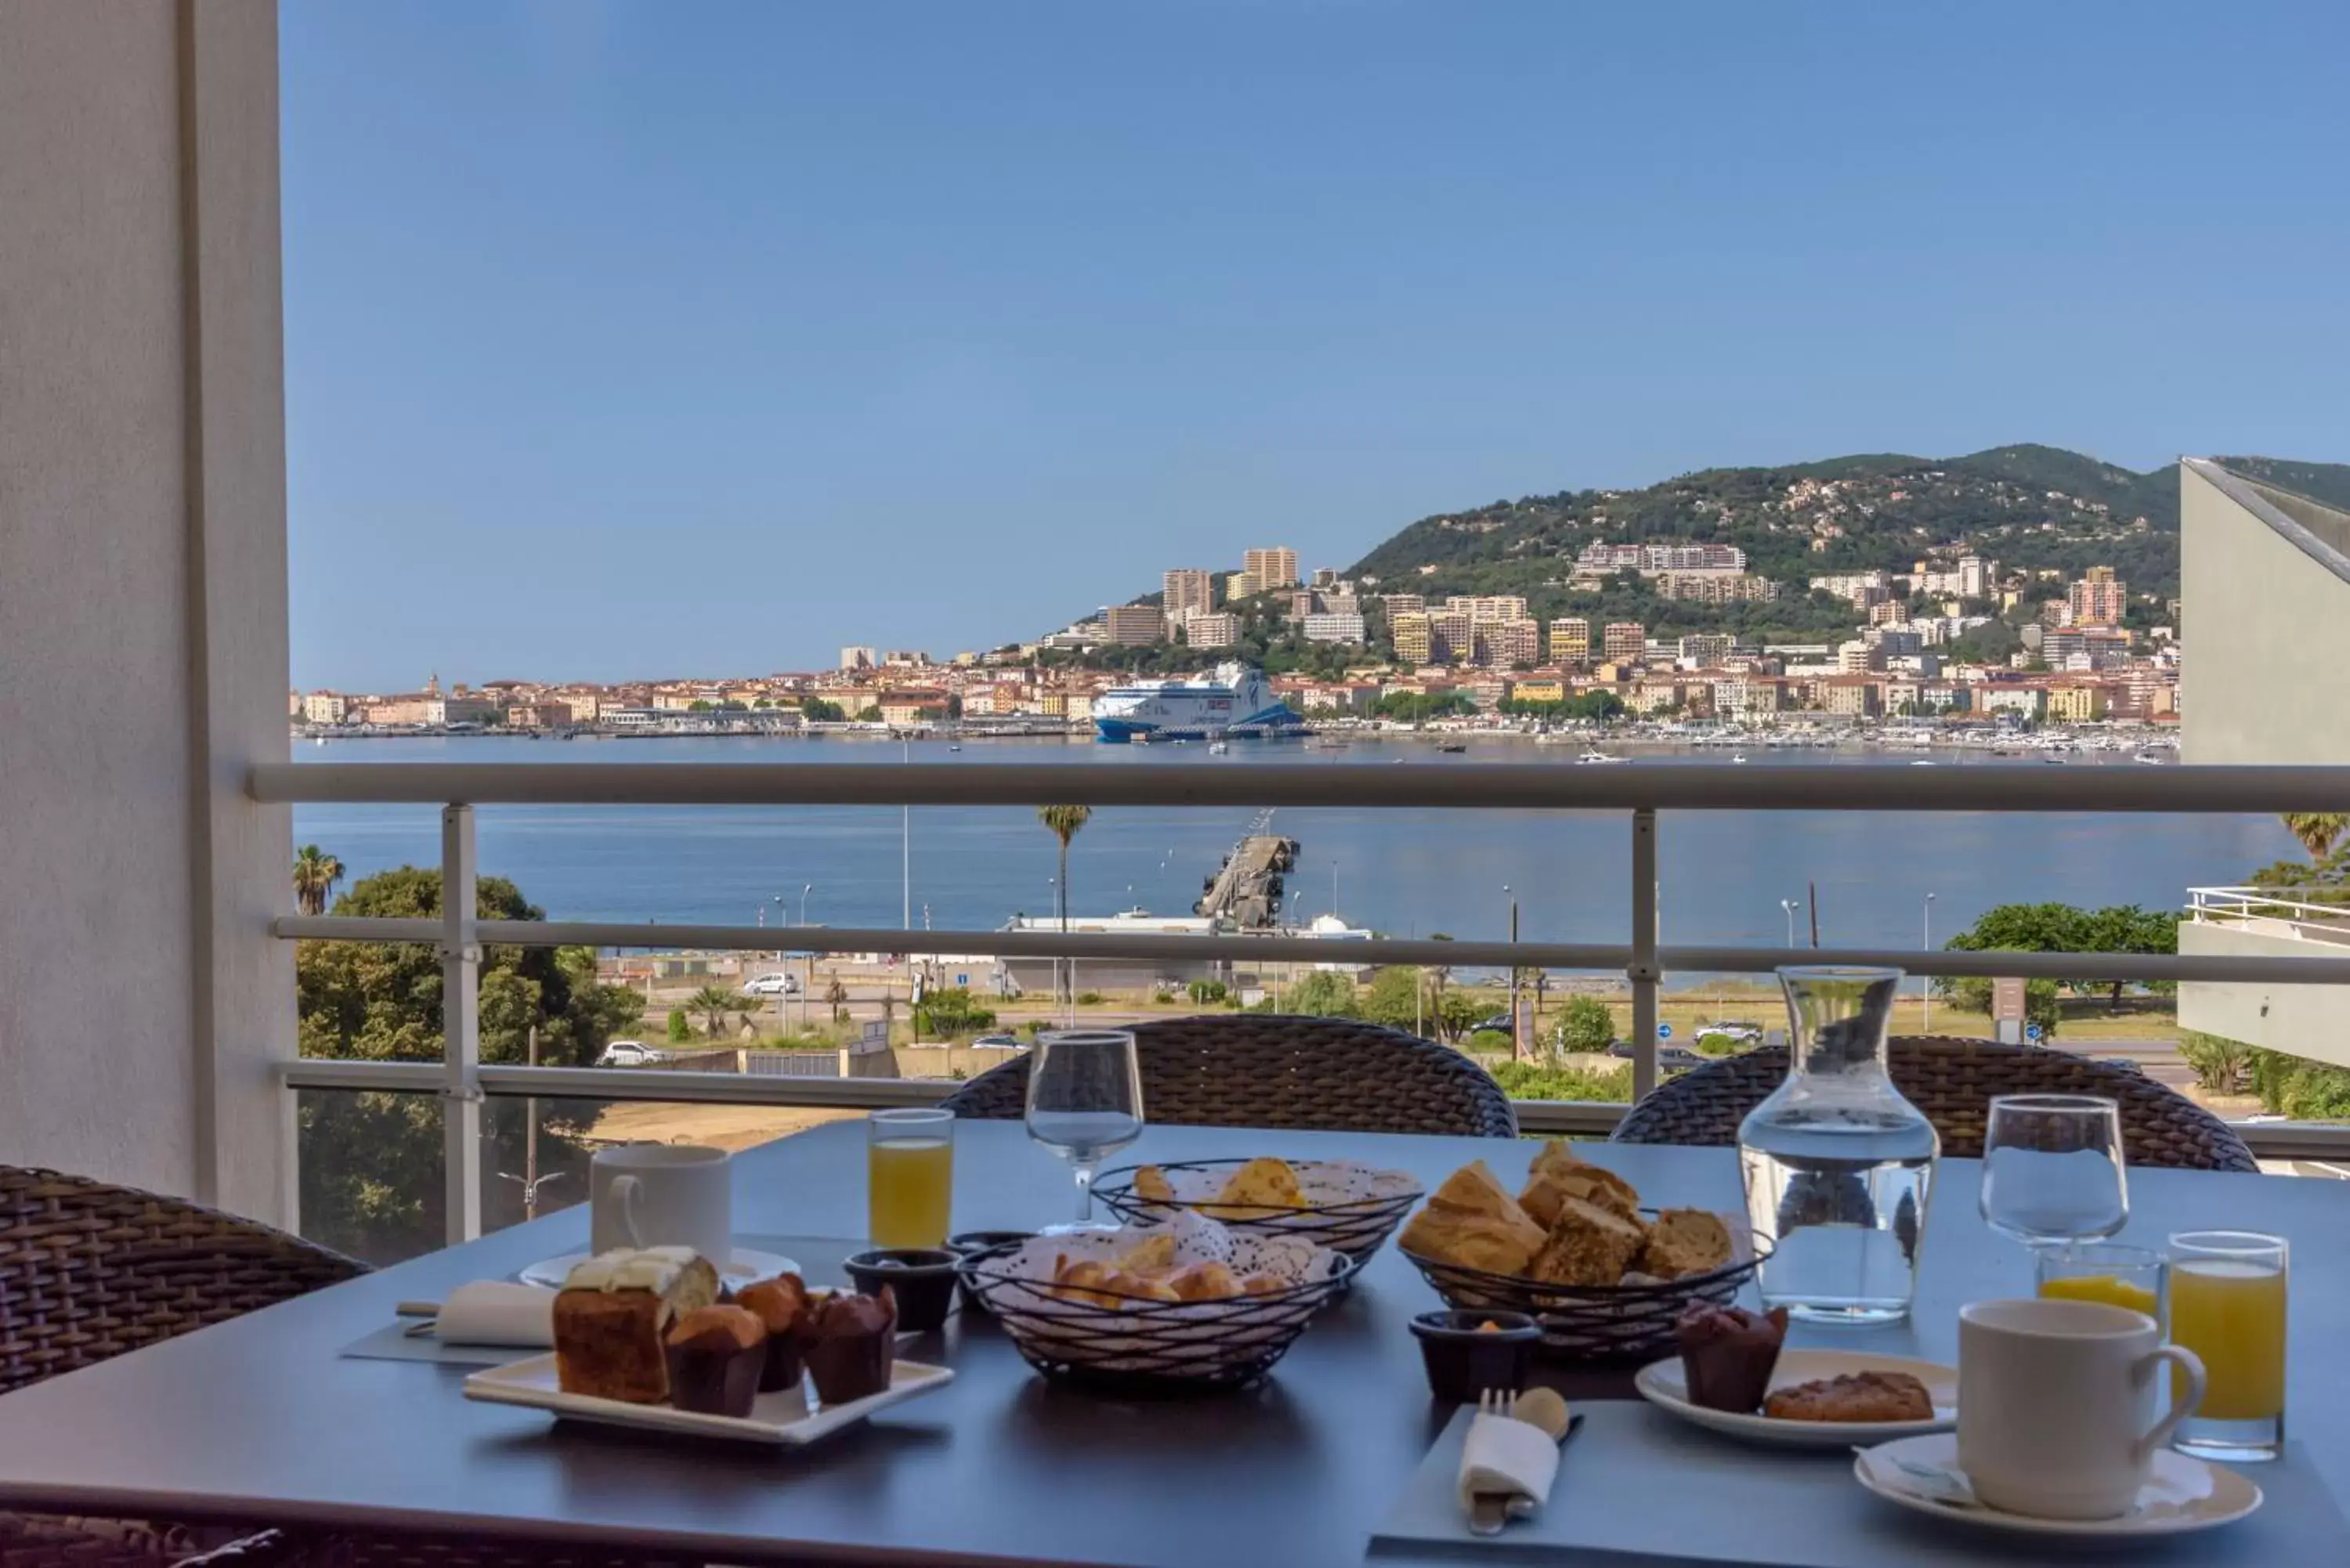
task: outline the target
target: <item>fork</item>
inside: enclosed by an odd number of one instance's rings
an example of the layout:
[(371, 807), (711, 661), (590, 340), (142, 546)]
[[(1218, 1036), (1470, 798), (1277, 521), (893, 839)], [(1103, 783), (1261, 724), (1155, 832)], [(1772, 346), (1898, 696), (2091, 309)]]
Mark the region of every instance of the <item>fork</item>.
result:
[[(1494, 1536), (1501, 1532), (1508, 1521), (1508, 1499), (1501, 1493), (1480, 1493), (1472, 1501), (1470, 1523), (1471, 1533), (1480, 1536)], [(1516, 1391), (1488, 1388), (1480, 1392), (1477, 1409), (1481, 1415), (1513, 1418), (1518, 1397)]]

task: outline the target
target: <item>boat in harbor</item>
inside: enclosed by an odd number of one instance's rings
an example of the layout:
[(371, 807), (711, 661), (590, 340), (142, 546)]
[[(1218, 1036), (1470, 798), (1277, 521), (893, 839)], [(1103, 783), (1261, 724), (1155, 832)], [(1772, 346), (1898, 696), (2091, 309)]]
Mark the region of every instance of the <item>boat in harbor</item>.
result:
[(1097, 741), (1113, 743), (1242, 738), (1274, 738), (1305, 734), (1305, 720), (1273, 691), (1260, 670), (1237, 663), (1224, 663), (1208, 676), (1131, 684), (1112, 690), (1096, 700), (1093, 711)]
[(1577, 764), (1596, 764), (1620, 763), (1629, 760), (1622, 756), (1610, 754), (1594, 748), (1586, 750), (1576, 758)]

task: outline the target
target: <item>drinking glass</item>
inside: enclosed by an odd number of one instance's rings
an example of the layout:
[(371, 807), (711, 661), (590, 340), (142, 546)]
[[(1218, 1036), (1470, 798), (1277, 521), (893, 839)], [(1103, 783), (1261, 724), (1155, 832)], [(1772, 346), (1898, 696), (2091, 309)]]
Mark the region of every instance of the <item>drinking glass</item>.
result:
[(1107, 1156), (1134, 1142), (1144, 1127), (1144, 1109), (1134, 1034), (1122, 1031), (1069, 1031), (1040, 1033), (1033, 1055), (1024, 1118), (1030, 1137), (1072, 1163), (1077, 1189), (1077, 1220), (1072, 1224), (1045, 1227), (1045, 1235), (1115, 1228), (1093, 1223), (1090, 1194), (1096, 1168)]
[(2036, 1293), (2043, 1298), (2083, 1300), (2122, 1307), (2150, 1316), (2167, 1334), (2168, 1324), (2168, 1263), (2162, 1253), (2149, 1249), (2110, 1242), (2096, 1241), (2056, 1245), (2039, 1249), (2035, 1257)]
[(951, 1231), (953, 1113), (937, 1106), (875, 1111), (868, 1118), (868, 1229), (876, 1246), (891, 1249), (936, 1249)]
[(2178, 1232), (2170, 1237), (2172, 1342), (2194, 1352), (2205, 1364), (2208, 1388), (2199, 1411), (2181, 1426), (2174, 1446), (2199, 1458), (2241, 1462), (2275, 1459), (2282, 1449), (2285, 1404), (2288, 1244), (2282, 1238), (2248, 1231)]
[(2121, 1231), (2127, 1219), (2128, 1207), (2118, 1106), (2110, 1097), (2070, 1095), (1996, 1096), (1990, 1102), (1980, 1197), (1981, 1215), (1991, 1228), (2032, 1246), (2104, 1240)]

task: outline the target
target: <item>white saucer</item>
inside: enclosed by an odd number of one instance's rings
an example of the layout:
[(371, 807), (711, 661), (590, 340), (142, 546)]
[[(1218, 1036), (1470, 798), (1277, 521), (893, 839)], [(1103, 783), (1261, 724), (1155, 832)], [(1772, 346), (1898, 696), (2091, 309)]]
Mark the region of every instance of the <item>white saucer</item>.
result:
[(1792, 1349), (1783, 1351), (1769, 1380), (1771, 1389), (1868, 1371), (1907, 1373), (1921, 1381), (1933, 1403), (1934, 1414), (1930, 1419), (1891, 1422), (1827, 1422), (1791, 1420), (1705, 1407), (1690, 1403), (1682, 1364), (1678, 1357), (1648, 1365), (1635, 1376), (1637, 1392), (1658, 1407), (1696, 1425), (1760, 1445), (1802, 1449), (1847, 1449), (1950, 1429), (1957, 1419), (1958, 1375), (1956, 1368), (1926, 1361), (1861, 1352)]
[(2210, 1529), (2247, 1516), (2262, 1504), (2262, 1489), (2238, 1470), (2214, 1466), (2168, 1448), (2155, 1450), (2150, 1479), (2130, 1513), (2113, 1519), (2084, 1521), (2044, 1519), (2002, 1511), (1975, 1501), (1962, 1491), (1963, 1477), (1958, 1469), (1956, 1435), (1936, 1434), (1892, 1441), (1858, 1453), (1854, 1473), (1865, 1488), (1896, 1505), (1933, 1517), (2012, 1533), (2114, 1541), (2166, 1536)]
[[(771, 1278), (782, 1272), (800, 1272), (798, 1264), (788, 1257), (738, 1246), (730, 1259), (721, 1265), (720, 1272), (728, 1282), (744, 1282)], [(560, 1290), (571, 1269), (592, 1255), (585, 1251), (536, 1262), (519, 1272), (520, 1282), (551, 1290)]]

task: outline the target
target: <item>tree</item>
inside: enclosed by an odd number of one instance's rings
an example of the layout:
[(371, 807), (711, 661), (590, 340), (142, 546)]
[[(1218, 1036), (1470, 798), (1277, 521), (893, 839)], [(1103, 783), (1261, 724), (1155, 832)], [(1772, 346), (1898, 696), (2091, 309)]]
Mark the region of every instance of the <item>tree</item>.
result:
[[(2177, 916), (2132, 905), (2108, 907), (2092, 910), (2052, 902), (1996, 906), (1945, 944), (1950, 950), (2169, 954), (2177, 951)], [(1935, 981), (1937, 991), (1970, 1011), (1989, 1012), (1991, 1003), (1991, 982), (1989, 979), (1945, 977)], [(2117, 1011), (2126, 981), (2065, 981), (2077, 992), (2096, 985), (2111, 986), (2111, 1005)], [(2039, 1020), (2053, 1032), (2055, 981), (2049, 984), (2048, 1020)], [(2031, 1012), (2029, 986), (2026, 1011)]]
[[(1084, 805), (1041, 805), (1036, 808), (1039, 819), (1058, 840), (1058, 871), (1055, 890), (1060, 933), (1066, 938), (1068, 930), (1068, 857), (1071, 842), (1091, 818), (1092, 807)], [(1055, 959), (1055, 1000), (1065, 1002), (1068, 978), (1065, 958)]]
[(671, 1044), (686, 1044), (691, 1037), (689, 1018), (684, 1009), (673, 1006), (668, 1012), (666, 1023), (666, 1037)]
[(1351, 1017), (1356, 1001), (1356, 986), (1344, 975), (1334, 971), (1317, 970), (1297, 981), (1284, 995), (1283, 1011), (1289, 1013), (1312, 1016)]
[(2245, 1043), (2190, 1030), (2183, 1033), (2178, 1045), (2182, 1057), (2195, 1073), (2199, 1086), (2210, 1092), (2230, 1095), (2241, 1093), (2248, 1087), (2256, 1052)]
[(1208, 1005), (1224, 1001), (1228, 992), (1225, 982), (1220, 980), (1198, 979), (1190, 982), (1185, 991), (1190, 1000), (1196, 1005)]
[[(371, 1261), (393, 1261), (440, 1246), (442, 1241), (442, 1107), (435, 1096), (338, 1092), (301, 1096), (301, 1209), (306, 1234)], [(442, 971), (429, 944), (306, 940), (297, 944), (296, 974), (303, 1056), (438, 1062), (443, 1054)], [(598, 984), (593, 950), (489, 945), (480, 963), (480, 1056), (484, 1063), (522, 1064), (536, 1030), (539, 1061), (549, 1065), (591, 1066), (612, 1036), (638, 1027), (643, 999), (626, 988)], [(406, 867), (361, 879), (337, 899), (332, 912), (342, 916), (438, 919), (441, 915), (439, 870)], [(577, 1171), (571, 1190), (584, 1192), (586, 1150), (577, 1140), (603, 1109), (595, 1100), (540, 1099), (540, 1173)], [(520, 1170), (525, 1112), (521, 1101), (495, 1101), (484, 1109), (484, 1166), (489, 1170)], [(504, 878), (484, 877), (476, 884), (476, 909), (484, 919), (538, 920), (546, 916)], [(519, 1188), (499, 1182), (484, 1189), (484, 1224), (502, 1227), (524, 1217)]]
[(868, 705), (859, 711), (856, 718), (862, 722), (878, 722), (884, 717), (879, 705)]
[(847, 716), (840, 704), (820, 698), (809, 697), (803, 700), (800, 710), (803, 719), (809, 722), (841, 722)]
[(338, 858), (323, 852), (317, 844), (303, 846), (294, 858), (292, 878), (298, 907), (305, 915), (316, 916), (325, 913), (335, 886), (344, 877), (345, 869)]
[(705, 984), (686, 1000), (687, 1008), (702, 1018), (706, 1035), (714, 1037), (718, 1034), (729, 1012), (748, 1012), (755, 1004), (723, 987)]
[(1456, 1043), (1487, 1014), (1486, 1005), (1474, 997), (1456, 991), (1447, 992), (1437, 1001), (1432, 1013), (1443, 1040)]
[(929, 992), (920, 1004), (913, 1010), (913, 1022), (918, 1033), (926, 1032), (941, 1039), (959, 1033), (973, 1033), (994, 1027), (998, 1014), (977, 1002), (966, 989), (942, 988)]
[(2324, 862), (2335, 843), (2350, 826), (2350, 814), (2332, 813), (2286, 813), (2281, 817), (2284, 825), (2301, 843), (2314, 862)]
[(845, 985), (836, 975), (828, 983), (826, 994), (826, 1000), (831, 1011), (832, 1021), (837, 1024), (843, 1021), (846, 1004), (848, 997)]
[(1357, 999), (1357, 1015), (1367, 1022), (1407, 1032), (1425, 1032), (1428, 1028), (1423, 971), (1416, 966), (1392, 965), (1380, 968)]
[(1613, 1014), (1607, 1005), (1595, 997), (1577, 994), (1567, 999), (1559, 1014), (1559, 1040), (1562, 1050), (1571, 1054), (1603, 1054), (1614, 1039)]

